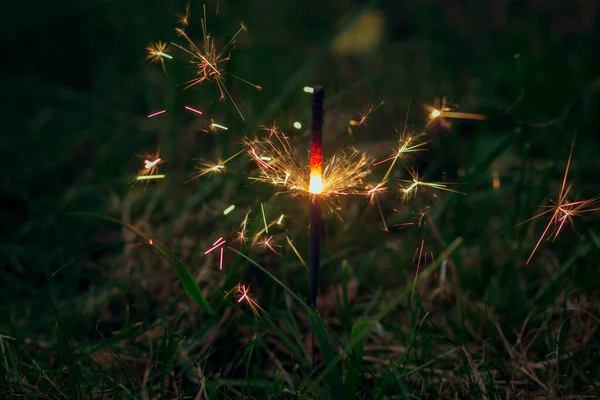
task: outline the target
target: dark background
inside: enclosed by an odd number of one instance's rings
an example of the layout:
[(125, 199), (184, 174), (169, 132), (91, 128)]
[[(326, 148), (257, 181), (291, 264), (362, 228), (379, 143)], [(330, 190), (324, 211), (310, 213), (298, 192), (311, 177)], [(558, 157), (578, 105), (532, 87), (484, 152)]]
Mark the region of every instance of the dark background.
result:
[[(454, 120), (450, 128), (434, 126), (427, 152), (417, 154), (407, 165), (416, 167), (427, 180), (458, 182), (464, 195), (428, 192), (407, 206), (396, 191), (380, 201), (391, 226), (428, 209), (432, 219), (428, 225), (383, 233), (377, 209), (361, 200), (343, 200), (344, 224), (328, 214), (327, 266), (322, 287), (336, 286), (341, 259), (354, 266), (356, 297), (353, 315), (367, 317), (379, 306), (366, 306), (375, 293), (385, 294), (410, 284), (414, 277), (414, 252), (423, 238), (435, 256), (458, 236), (465, 240), (453, 263), (459, 264), (447, 297), (404, 306), (449, 313), (448, 320), (429, 329), (455, 342), (479, 345), (489, 339), (495, 365), (510, 362), (497, 330), (483, 320), (497, 321), (512, 344), (528, 315), (536, 315), (527, 327), (541, 332), (539, 347), (528, 350), (541, 360), (555, 345), (541, 338), (555, 334), (565, 317), (546, 319), (548, 310), (584, 309), (598, 316), (597, 213), (575, 220), (576, 231), (566, 228), (554, 243), (544, 243), (530, 265), (523, 265), (548, 220), (520, 225), (557, 197), (572, 141), (576, 137), (570, 176), (575, 182), (570, 199), (590, 198), (600, 193), (598, 180), (600, 28), (597, 1), (495, 1), (474, 2), (420, 0), (401, 2), (308, 1), (224, 1), (207, 3), (208, 27), (222, 46), (243, 20), (249, 30), (238, 38), (226, 70), (264, 87), (260, 92), (232, 78), (225, 82), (246, 118), (243, 122), (228, 99), (219, 100), (216, 86), (206, 83), (184, 91), (182, 83), (194, 75), (183, 55), (170, 45), (166, 76), (158, 65), (144, 62), (147, 42), (175, 40), (176, 13), (184, 12), (183, 1), (125, 1), (39, 3), (11, 2), (2, 5), (0, 32), (2, 119), (0, 150), (4, 171), (0, 180), (1, 334), (17, 338), (13, 344), (19, 361), (58, 369), (66, 352), (91, 346), (121, 327), (125, 318), (150, 324), (191, 306), (169, 267), (120, 226), (76, 213), (111, 215), (160, 237), (194, 272), (212, 302), (217, 304), (226, 285), (201, 253), (217, 237), (236, 228), (247, 210), (268, 201), (272, 218), (290, 214), (289, 233), (305, 255), (306, 211), (300, 200), (274, 198), (272, 189), (248, 183), (247, 176), (256, 172), (243, 156), (232, 163), (232, 173), (187, 182), (194, 173), (195, 159), (225, 158), (239, 151), (241, 138), (275, 122), (287, 133), (296, 119), (308, 128), (310, 107), (302, 87), (320, 82), (327, 88), (326, 154), (351, 143), (379, 160), (389, 154), (405, 124), (412, 130), (423, 129), (427, 116), (421, 105), (443, 96), (462, 111), (488, 115), (486, 122)], [(569, 316), (573, 328), (567, 334), (588, 347), (567, 344), (562, 384), (547, 374), (538, 372), (555, 394), (588, 393), (594, 385), (583, 378), (598, 365), (597, 318)], [(261, 330), (250, 314), (219, 326), (221, 342), (213, 342), (207, 376), (221, 369), (240, 353), (235, 349), (252, 330)], [(283, 238), (279, 256), (263, 251), (248, 251), (249, 256), (270, 268), (297, 292), (305, 293), (307, 277)], [(269, 313), (277, 315), (281, 289), (258, 272), (242, 266), (234, 272), (240, 281), (252, 283), (257, 299)], [(364, 51), (359, 44), (374, 28), (365, 27), (346, 40), (357, 45), (340, 53), (333, 50), (349, 24), (377, 11), (384, 36)], [(160, 170), (168, 175), (164, 181), (131, 186), (145, 156), (158, 150), (166, 162)], [(351, 137), (347, 131), (348, 120), (360, 118), (356, 112), (386, 101)], [(200, 41), (202, 2), (193, 2), (189, 35)], [(72, 350), (65, 350), (56, 337), (57, 315), (62, 317)], [(211, 118), (230, 127), (226, 134), (205, 133)], [(198, 333), (193, 319), (182, 322), (181, 336), (189, 338)], [(217, 216), (231, 203), (238, 207), (229, 221)], [(183, 110), (184, 105), (201, 108), (206, 114), (200, 118)], [(500, 174), (501, 190), (492, 190), (492, 173)], [(132, 388), (144, 371), (132, 366)], [(513, 390), (543, 391), (536, 382)], [(366, 398), (377, 384), (360, 384)], [(385, 344), (406, 343), (400, 332)], [(167, 108), (164, 116), (147, 119), (148, 113)], [(248, 368), (234, 369), (230, 376), (245, 377)], [(495, 317), (479, 315), (484, 304)], [(400, 167), (394, 179), (409, 179)], [(6, 370), (4, 388), (14, 386)], [(143, 353), (123, 347), (122, 354)], [(342, 325), (338, 330), (343, 338), (349, 333)], [(226, 262), (240, 263), (232, 253)], [(53, 375), (60, 387), (65, 377)], [(404, 330), (394, 322), (387, 329)]]

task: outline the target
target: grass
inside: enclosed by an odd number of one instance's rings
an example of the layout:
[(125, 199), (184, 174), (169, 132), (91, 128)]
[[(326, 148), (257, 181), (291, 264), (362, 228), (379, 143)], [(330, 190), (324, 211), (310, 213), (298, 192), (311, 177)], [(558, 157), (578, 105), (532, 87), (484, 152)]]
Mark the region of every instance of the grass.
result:
[[(24, 3), (7, 6), (2, 25), (8, 59), (1, 88), (7, 103), (1, 110), (6, 132), (0, 138), (7, 173), (0, 183), (0, 307), (0, 392), (3, 398), (294, 398), (373, 399), (396, 398), (600, 398), (600, 304), (596, 258), (600, 253), (600, 228), (596, 214), (576, 220), (576, 231), (566, 230), (553, 242), (544, 242), (530, 264), (524, 264), (546, 223), (542, 218), (520, 226), (558, 193), (573, 135), (578, 134), (571, 167), (575, 196), (589, 199), (600, 192), (597, 182), (598, 28), (588, 16), (598, 15), (595, 6), (573, 3), (538, 9), (535, 1), (459, 9), (443, 2), (370, 3), (364, 6), (338, 0), (330, 2), (227, 3), (207, 4), (209, 29), (221, 40), (243, 20), (250, 30), (239, 39), (227, 69), (264, 87), (260, 92), (232, 80), (225, 83), (247, 118), (243, 123), (230, 101), (218, 101), (216, 87), (206, 84), (182, 92), (179, 84), (190, 78), (184, 63), (168, 62), (166, 77), (159, 66), (143, 64), (147, 41), (173, 41), (174, 14), (186, 6), (178, 2), (59, 3), (47, 12)], [(310, 102), (301, 87), (318, 82), (326, 86), (325, 156), (351, 143), (378, 159), (386, 158), (404, 124), (418, 130), (427, 120), (420, 106), (444, 95), (462, 110), (487, 114), (487, 121), (454, 121), (449, 129), (430, 129), (427, 149), (411, 158), (424, 180), (456, 182), (461, 194), (423, 190), (411, 202), (402, 202), (400, 192), (379, 198), (389, 231), (384, 233), (378, 208), (362, 197), (341, 199), (343, 221), (326, 213), (319, 311), (307, 308), (308, 273), (287, 240), (307, 259), (307, 203), (302, 199), (275, 195), (273, 188), (247, 180), (253, 169), (243, 156), (231, 160), (228, 172), (185, 182), (194, 174), (195, 159), (223, 159), (239, 151), (240, 138), (276, 121), (287, 134), (304, 134), (291, 128), (294, 120), (310, 127)], [(345, 37), (358, 48), (366, 30), (350, 36), (352, 24), (373, 10), (383, 11), (385, 26), (383, 40), (367, 53), (335, 55), (331, 50)], [(261, 207), (268, 222), (286, 215), (272, 230), (277, 251), (235, 244), (230, 240), (249, 209), (248, 230), (255, 233), (264, 227)], [(157, 151), (166, 162), (160, 169), (166, 179), (146, 185), (129, 185), (143, 161), (137, 155)], [(240, 282), (250, 286), (250, 294), (264, 310), (257, 316), (230, 292)], [(348, 121), (379, 102), (385, 101), (352, 136), (347, 133)], [(218, 270), (219, 254), (202, 254), (221, 235), (228, 239), (223, 271)], [(211, 118), (230, 127), (226, 134), (201, 132)], [(415, 253), (422, 245), (429, 258), (417, 268)], [(186, 105), (203, 109), (204, 117), (180, 110)], [(392, 179), (409, 179), (399, 164)], [(150, 120), (144, 116), (162, 108), (169, 112)], [(196, 38), (201, 24), (192, 19), (191, 36)], [(200, 4), (192, 4), (192, 18), (200, 16)], [(492, 187), (494, 173), (501, 179), (498, 190)], [(402, 228), (399, 224), (420, 220), (420, 224)], [(312, 342), (319, 348), (313, 361)]]

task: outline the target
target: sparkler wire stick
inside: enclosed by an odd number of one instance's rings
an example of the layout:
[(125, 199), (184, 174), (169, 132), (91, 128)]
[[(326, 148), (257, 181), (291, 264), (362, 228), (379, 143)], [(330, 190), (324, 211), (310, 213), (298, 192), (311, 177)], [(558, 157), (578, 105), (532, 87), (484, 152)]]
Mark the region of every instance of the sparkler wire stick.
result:
[(315, 311), (318, 293), (319, 283), (320, 251), (320, 243), (322, 228), (321, 198), (320, 194), (323, 188), (322, 179), (322, 135), (323, 113), (324, 89), (321, 85), (314, 86), (312, 101), (312, 127), (310, 151), (310, 169), (309, 224), (309, 268), (310, 292), (309, 305)]

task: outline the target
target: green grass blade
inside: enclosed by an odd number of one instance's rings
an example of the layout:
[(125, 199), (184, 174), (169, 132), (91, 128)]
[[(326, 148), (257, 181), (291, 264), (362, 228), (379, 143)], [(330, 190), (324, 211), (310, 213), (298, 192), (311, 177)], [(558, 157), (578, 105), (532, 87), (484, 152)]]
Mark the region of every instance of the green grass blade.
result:
[[(462, 237), (458, 237), (442, 252), (438, 258), (417, 277), (417, 282), (428, 277), (436, 271), (442, 261), (450, 256), (460, 245), (463, 241)], [(373, 325), (379, 322), (400, 304), (412, 291), (412, 287), (409, 286), (389, 301), (384, 309), (377, 314), (369, 321), (369, 325)], [(321, 373), (318, 377), (311, 382), (307, 382), (308, 385), (314, 386), (318, 385), (333, 368), (335, 368), (341, 356), (337, 356), (339, 357), (332, 361)], [(344, 352), (349, 352), (366, 334), (370, 330), (364, 329), (359, 333), (350, 342), (346, 347)]]
[(353, 347), (348, 360), (348, 368), (343, 389), (343, 399), (355, 399), (356, 397), (358, 385), (361, 374), (361, 367), (364, 351), (365, 335), (363, 331), (369, 328), (370, 324), (368, 321), (361, 321), (354, 325), (351, 332), (351, 343), (356, 341), (356, 345)]
[(324, 377), (324, 379), (328, 386), (331, 399), (344, 399), (342, 392), (342, 384), (340, 371), (339, 367), (340, 355), (337, 350), (333, 345), (330, 339), (324, 322), (318, 314), (313, 312), (309, 316), (315, 334), (319, 342), (321, 354), (325, 365), (332, 365), (332, 366)]
[(214, 316), (215, 312), (202, 294), (199, 286), (191, 273), (181, 261), (163, 244), (153, 239), (147, 234), (132, 225), (123, 222), (115, 218), (94, 214), (82, 213), (78, 213), (74, 215), (94, 217), (120, 224), (146, 241), (149, 245), (157, 250), (161, 256), (167, 260), (174, 270), (189, 297), (203, 308), (209, 315)]

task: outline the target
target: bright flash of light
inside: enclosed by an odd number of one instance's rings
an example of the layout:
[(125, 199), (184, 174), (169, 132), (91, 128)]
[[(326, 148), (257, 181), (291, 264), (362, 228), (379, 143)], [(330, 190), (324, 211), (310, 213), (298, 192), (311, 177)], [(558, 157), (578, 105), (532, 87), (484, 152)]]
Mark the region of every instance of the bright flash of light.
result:
[[(270, 133), (267, 138), (253, 139), (245, 138), (244, 143), (249, 154), (259, 168), (259, 175), (256, 180), (278, 186), (282, 186), (293, 194), (306, 194), (311, 193), (311, 189), (318, 191), (320, 185), (320, 197), (325, 198), (332, 198), (339, 195), (344, 195), (357, 193), (365, 178), (370, 173), (370, 161), (365, 154), (351, 148), (350, 153), (340, 152), (326, 161), (321, 175), (321, 184), (318, 183), (318, 178), (313, 177), (307, 158), (299, 155), (299, 151), (289, 143), (288, 138), (274, 127), (268, 129)], [(265, 161), (264, 157), (268, 157), (269, 161)]]
[(565, 172), (559, 193), (557, 202), (551, 201), (554, 205), (548, 206), (548, 210), (539, 214), (528, 220), (523, 222), (524, 223), (540, 217), (547, 214), (552, 214), (548, 223), (526, 262), (528, 264), (544, 239), (548, 239), (555, 240), (561, 232), (563, 227), (568, 223), (573, 229), (575, 228), (573, 218), (581, 215), (585, 213), (600, 210), (599, 208), (588, 208), (593, 204), (600, 200), (600, 196), (585, 200), (577, 201), (568, 201), (568, 195), (573, 186), (572, 182), (567, 185), (568, 174), (570, 167), (575, 140), (573, 140), (566, 167)]
[(166, 69), (164, 61), (165, 58), (172, 59), (173, 57), (165, 52), (168, 44), (163, 42), (159, 41), (155, 43), (149, 43), (146, 48), (147, 54), (146, 60), (147, 60), (151, 63), (160, 63), (163, 70), (166, 74)]
[(148, 114), (148, 118), (151, 118), (161, 114), (166, 113), (166, 110), (162, 110), (157, 112), (156, 112), (149, 115)]
[(240, 283), (238, 283), (231, 291), (226, 294), (227, 296), (234, 291), (239, 296), (236, 303), (246, 302), (252, 311), (258, 318), (262, 320), (259, 311), (267, 315), (273, 319), (249, 294), (250, 285), (246, 286)]
[(235, 209), (235, 205), (230, 205), (230, 206), (226, 208), (223, 212), (224, 215), (227, 215), (228, 214)]
[(187, 47), (174, 43), (175, 46), (184, 51), (191, 57), (190, 62), (196, 70), (194, 79), (187, 82), (186, 89), (201, 83), (209, 81), (213, 81), (217, 85), (221, 99), (228, 97), (238, 112), (241, 118), (244, 120), (243, 114), (236, 103), (225, 85), (224, 76), (228, 75), (233, 77), (260, 90), (261, 87), (237, 76), (226, 72), (222, 66), (230, 59), (230, 53), (235, 43), (236, 38), (242, 32), (247, 30), (243, 23), (240, 28), (226, 44), (222, 49), (217, 49), (214, 39), (207, 31), (206, 7), (204, 5), (204, 16), (201, 20), (203, 35), (203, 42), (201, 46), (197, 46), (187, 35), (184, 30), (180, 28), (175, 28), (178, 35), (184, 38), (187, 43)]
[(281, 225), (284, 217), (284, 214), (281, 214), (279, 218), (276, 223), (278, 224), (276, 225)]
[(309, 188), (309, 192), (312, 194), (321, 194), (323, 191), (323, 187), (322, 176), (319, 174), (314, 173), (310, 175)]
[(200, 115), (204, 115), (203, 114), (201, 111), (188, 106), (185, 106), (184, 108), (189, 111), (196, 113)]
[(302, 124), (299, 122), (297, 121), (293, 123), (293, 127), (296, 129), (298, 129), (298, 130), (302, 128)]
[(303, 89), (304, 92), (307, 93), (311, 93), (311, 95), (314, 91), (314, 88), (313, 87), (305, 86)]
[(408, 170), (413, 180), (405, 181), (403, 182), (410, 183), (400, 189), (403, 194), (402, 196), (403, 200), (408, 200), (412, 196), (416, 195), (417, 191), (419, 187), (428, 187), (439, 190), (447, 191), (460, 194), (464, 194), (464, 193), (448, 188), (446, 184), (444, 184), (437, 182), (425, 182), (419, 180), (418, 172), (415, 168), (414, 170)]

